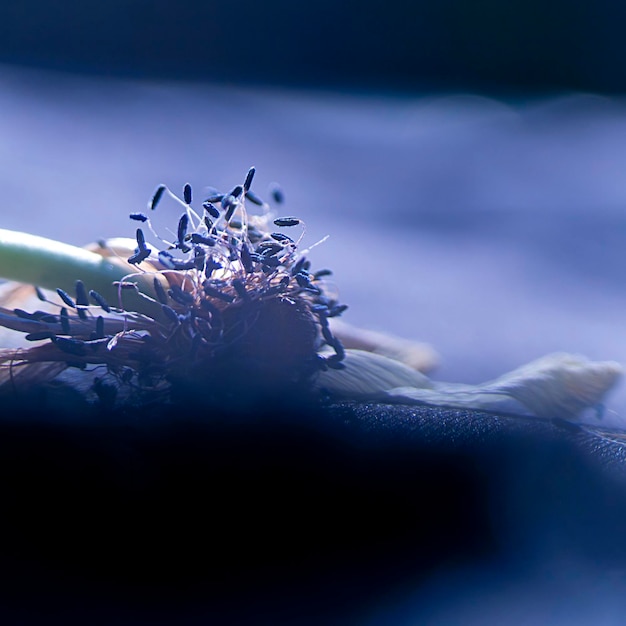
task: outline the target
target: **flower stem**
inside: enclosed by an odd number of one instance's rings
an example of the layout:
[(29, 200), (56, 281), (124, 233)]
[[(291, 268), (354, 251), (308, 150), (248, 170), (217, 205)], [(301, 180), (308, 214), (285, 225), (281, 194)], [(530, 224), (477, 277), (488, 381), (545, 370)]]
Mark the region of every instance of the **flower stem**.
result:
[[(26, 233), (0, 229), (0, 276), (7, 279), (29, 284), (50, 290), (63, 289), (70, 293), (74, 292), (76, 281), (81, 279), (88, 290), (92, 289), (98, 292), (114, 306), (119, 306), (118, 289), (113, 283), (121, 280), (134, 270), (124, 260), (113, 257), (105, 258), (98, 254), (78, 247)], [(143, 313), (152, 317), (161, 317), (160, 305), (143, 298), (134, 290), (123, 290), (123, 306), (125, 310)], [(152, 276), (137, 275), (124, 280), (135, 282), (141, 292), (154, 297), (154, 292)]]

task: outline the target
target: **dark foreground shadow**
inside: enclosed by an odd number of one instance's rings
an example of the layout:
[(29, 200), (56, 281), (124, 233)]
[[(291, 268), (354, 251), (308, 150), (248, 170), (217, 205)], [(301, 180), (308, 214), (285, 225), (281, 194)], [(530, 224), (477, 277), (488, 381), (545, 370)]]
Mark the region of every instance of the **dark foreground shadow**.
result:
[(504, 576), (553, 555), (585, 559), (612, 567), (626, 567), (626, 542), (621, 535), (626, 517), (625, 460), (621, 445), (567, 425), (460, 411), (350, 404), (308, 407), (276, 403), (271, 410), (241, 413), (184, 406), (80, 418), (36, 413), (5, 415), (0, 423), (0, 499), (2, 527), (0, 538), (0, 607), (3, 623), (228, 624), (302, 624), (357, 623), (376, 600), (408, 586), (418, 589), (433, 572), (480, 562), (498, 562)]

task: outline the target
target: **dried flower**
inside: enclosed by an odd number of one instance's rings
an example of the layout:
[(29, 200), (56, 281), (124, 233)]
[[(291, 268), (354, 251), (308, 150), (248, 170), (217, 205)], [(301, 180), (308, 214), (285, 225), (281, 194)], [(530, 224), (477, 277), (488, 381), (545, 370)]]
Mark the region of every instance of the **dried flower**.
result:
[[(304, 224), (295, 217), (273, 217), (267, 204), (254, 195), (254, 204), (261, 202), (262, 215), (248, 215), (246, 204), (255, 170), (251, 168), (242, 184), (225, 193), (215, 192), (205, 199), (199, 212), (192, 207), (191, 185), (185, 184), (182, 200), (161, 184), (148, 205), (154, 211), (165, 193), (178, 202), (183, 210), (175, 229), (176, 239), (171, 242), (160, 237), (147, 214), (131, 213), (130, 218), (142, 224), (136, 229), (134, 249), (127, 259), (126, 273), (114, 282), (116, 297), (76, 275), (73, 294), (58, 286), (59, 303), (39, 289), (38, 294), (46, 303), (47, 311), (0, 310), (0, 325), (26, 333), (26, 340), (44, 343), (4, 354), (4, 362), (15, 368), (32, 363), (56, 363), (58, 368), (71, 367), (90, 370), (103, 366), (116, 385), (132, 385), (138, 394), (161, 400), (168, 398), (175, 389), (195, 387), (212, 401), (249, 394), (284, 392), (304, 387), (314, 373), (322, 369), (343, 367), (344, 348), (331, 331), (328, 320), (341, 314), (345, 308), (328, 292), (324, 278), (329, 272), (310, 272), (310, 262), (297, 250), (304, 233)], [(98, 251), (104, 258), (113, 259), (124, 247), (124, 242), (113, 240)], [(273, 228), (300, 228), (299, 237), (293, 238)]]

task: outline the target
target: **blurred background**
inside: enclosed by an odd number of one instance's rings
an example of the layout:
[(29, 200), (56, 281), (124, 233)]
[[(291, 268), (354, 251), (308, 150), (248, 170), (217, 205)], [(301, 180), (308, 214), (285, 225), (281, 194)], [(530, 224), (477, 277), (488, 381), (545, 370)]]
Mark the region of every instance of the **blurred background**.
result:
[[(159, 182), (177, 191), (190, 181), (199, 200), (206, 185), (227, 189), (241, 182), (251, 164), (257, 167), (254, 190), (264, 197), (271, 182), (280, 181), (286, 196), (285, 212), (305, 219), (307, 245), (331, 235), (309, 255), (315, 268), (333, 268), (342, 301), (350, 305), (345, 321), (430, 343), (442, 357), (435, 379), (479, 383), (555, 350), (626, 363), (626, 109), (623, 97), (626, 86), (626, 8), (614, 2), (456, 0), (317, 3), (135, 0), (0, 2), (0, 225), (80, 244), (135, 232), (127, 213), (143, 210)], [(493, 581), (493, 570), (469, 572), (477, 582), (468, 595), (465, 581), (442, 574), (424, 594), (406, 591), (407, 603), (382, 602), (371, 623), (410, 623), (420, 615), (423, 623), (501, 623), (505, 616), (549, 624), (599, 618), (589, 593), (600, 592), (606, 625), (623, 609), (615, 592), (623, 580), (609, 577), (590, 587), (588, 567), (558, 567), (522, 580)], [(622, 384), (609, 399), (603, 424), (622, 426), (626, 417), (626, 385)], [(163, 234), (175, 227), (180, 209), (166, 201), (157, 211)]]

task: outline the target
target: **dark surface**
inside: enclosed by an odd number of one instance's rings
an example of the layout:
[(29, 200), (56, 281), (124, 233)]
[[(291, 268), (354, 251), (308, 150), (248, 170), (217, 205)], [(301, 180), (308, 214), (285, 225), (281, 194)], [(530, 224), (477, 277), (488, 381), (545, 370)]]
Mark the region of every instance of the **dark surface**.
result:
[(435, 575), (489, 563), (503, 581), (556, 556), (615, 569), (626, 567), (626, 546), (622, 531), (626, 516), (624, 447), (571, 425), (451, 410), (347, 404), (306, 408), (276, 403), (270, 414), (229, 414), (184, 406), (146, 410), (139, 413), (93, 416), (16, 415), (0, 423), (0, 456), (2, 519), (0, 600), (4, 623), (202, 623), (300, 624), (361, 623), (377, 602), (409, 586), (416, 593)]
[(470, 3), (459, 0), (402, 2), (350, 1), (338, 3), (327, 0), (296, 4), (283, 0), (227, 2), (223, 0), (186, 0), (173, 3), (166, 0), (141, 0), (98, 2), (91, 0), (57, 2), (34, 0), (30, 2), (5, 2), (0, 9), (0, 61), (91, 73), (296, 85), (312, 85), (339, 88), (464, 89), (493, 91), (578, 89), (623, 92), (626, 45), (623, 38), (624, 10), (620, 3), (605, 1), (569, 3), (563, 0), (498, 2), (491, 0)]

